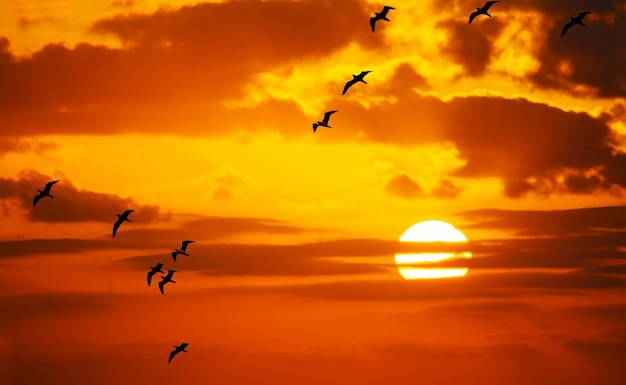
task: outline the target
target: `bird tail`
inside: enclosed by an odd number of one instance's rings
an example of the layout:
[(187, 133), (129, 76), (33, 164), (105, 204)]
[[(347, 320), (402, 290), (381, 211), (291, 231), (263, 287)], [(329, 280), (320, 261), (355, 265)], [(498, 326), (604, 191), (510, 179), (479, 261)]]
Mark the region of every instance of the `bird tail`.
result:
[(485, 13), (485, 15), (489, 16), (487, 17), (491, 17), (493, 16), (488, 13)]
[(51, 198), (53, 198), (55, 197), (49, 194), (47, 195)]
[(582, 22), (578, 23), (583, 26), (587, 26), (583, 23)]
[(133, 221), (127, 218), (125, 218), (125, 221), (131, 222)]
[(170, 281), (170, 282), (175, 284), (176, 282), (177, 281), (171, 280)]
[(368, 83), (362, 79), (360, 81), (366, 84)]
[(177, 254), (176, 252), (172, 252), (171, 254), (175, 262), (176, 262), (176, 258)]
[(381, 20), (384, 20), (390, 22), (390, 21), (391, 20), (386, 17), (385, 17)]

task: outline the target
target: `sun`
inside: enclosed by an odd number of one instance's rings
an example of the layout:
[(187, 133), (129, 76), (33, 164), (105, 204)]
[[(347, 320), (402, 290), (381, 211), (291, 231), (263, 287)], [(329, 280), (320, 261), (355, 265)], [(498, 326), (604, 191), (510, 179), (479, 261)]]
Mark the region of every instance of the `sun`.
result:
[(420, 249), (420, 252), (400, 252), (395, 254), (395, 261), (401, 276), (408, 280), (456, 277), (465, 276), (469, 269), (465, 267), (433, 267), (432, 264), (446, 260), (452, 260), (462, 258), (471, 258), (472, 254), (468, 251), (454, 251), (467, 244), (467, 239), (463, 233), (450, 224), (442, 221), (430, 220), (413, 225), (403, 233), (399, 240), (402, 243), (409, 243), (411, 248)]

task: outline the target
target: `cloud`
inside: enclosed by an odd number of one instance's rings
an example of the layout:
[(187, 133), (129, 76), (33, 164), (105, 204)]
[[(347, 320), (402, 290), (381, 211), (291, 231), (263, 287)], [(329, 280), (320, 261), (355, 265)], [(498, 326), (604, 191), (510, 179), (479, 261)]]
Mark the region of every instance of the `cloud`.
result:
[(493, 19), (486, 22), (482, 22), (478, 21), (472, 25), (468, 25), (466, 21), (462, 21), (453, 19), (449, 19), (438, 23), (437, 27), (441, 27), (446, 30), (451, 35), (447, 38), (447, 42), (442, 51), (462, 66), (465, 74), (475, 77), (484, 75), (486, 69), (491, 60), (493, 48), (493, 42), (503, 29), (504, 23), (498, 19)]
[[(528, 0), (512, 3), (510, 7), (525, 10), (537, 10), (543, 13), (546, 19), (544, 24), (548, 30), (547, 37), (536, 54), (540, 61), (540, 66), (537, 72), (527, 78), (536, 85), (543, 88), (560, 89), (579, 96), (612, 97), (626, 97), (626, 75), (624, 75), (623, 66), (626, 61), (626, 47), (624, 41), (622, 26), (626, 23), (626, 10), (621, 2), (608, 0), (595, 2), (579, 1), (567, 4), (567, 8), (558, 2), (544, 2)], [(585, 10), (593, 12), (584, 18), (585, 27), (574, 25), (562, 39), (560, 35), (563, 27), (572, 17)]]
[(380, 46), (382, 42), (371, 38), (367, 23), (360, 23), (368, 18), (358, 1), (348, 0), (337, 4), (319, 1), (244, 1), (197, 4), (176, 9), (162, 9), (150, 14), (122, 14), (96, 22), (91, 32), (114, 36), (122, 40), (123, 50), (82, 43), (70, 49), (59, 43), (48, 45), (29, 56), (17, 57), (10, 53), (8, 39), (0, 39), (0, 82), (6, 90), (0, 96), (0, 110), (8, 135), (25, 135), (49, 133), (111, 134), (138, 130), (150, 133), (166, 132), (180, 134), (180, 127), (185, 126), (187, 130), (205, 135), (229, 132), (222, 122), (228, 121), (235, 125), (246, 126), (247, 121), (240, 119), (237, 113), (224, 109), (223, 101), (240, 98), (254, 75), (291, 61), (318, 58), (353, 43), (372, 48)]
[(83, 222), (87, 221), (108, 222), (112, 225), (115, 220), (115, 214), (120, 213), (127, 209), (135, 209), (131, 218), (144, 223), (154, 221), (158, 214), (158, 206), (140, 205), (131, 198), (122, 198), (113, 194), (100, 193), (78, 189), (68, 180), (64, 178), (53, 186), (51, 193), (55, 198), (42, 198), (36, 207), (33, 207), (33, 198), (39, 189), (43, 189), (46, 183), (54, 179), (33, 170), (22, 170), (17, 179), (9, 178), (0, 178), (0, 199), (12, 201), (21, 209), (26, 211), (29, 221), (50, 222)]
[(54, 142), (45, 142), (22, 138), (0, 137), (0, 158), (1, 158), (11, 152), (16, 152), (20, 153), (29, 152), (33, 152), (37, 154), (43, 154), (59, 147), (58, 143)]
[(467, 210), (456, 215), (475, 222), (465, 226), (465, 228), (510, 230), (519, 236), (561, 236), (583, 234), (592, 235), (607, 231), (626, 230), (626, 206), (609, 206), (605, 207), (594, 207), (563, 210), (521, 210), (487, 209)]
[(419, 184), (413, 180), (410, 176), (402, 172), (398, 173), (389, 179), (385, 185), (385, 191), (390, 195), (410, 200), (414, 199), (424, 194), (423, 190)]
[[(389, 268), (375, 264), (355, 262), (348, 262), (335, 258), (344, 258), (381, 255), (391, 255), (397, 242), (363, 239), (353, 239), (293, 245), (242, 244), (200, 244), (196, 243), (190, 246), (192, 257), (185, 259), (186, 269), (193, 270), (198, 270), (210, 275), (237, 276), (299, 276), (369, 274), (378, 274), (387, 272)], [(120, 261), (121, 264), (143, 270), (147, 264), (154, 263), (155, 255), (145, 255), (130, 258)], [(164, 253), (161, 257), (170, 259), (169, 254)]]

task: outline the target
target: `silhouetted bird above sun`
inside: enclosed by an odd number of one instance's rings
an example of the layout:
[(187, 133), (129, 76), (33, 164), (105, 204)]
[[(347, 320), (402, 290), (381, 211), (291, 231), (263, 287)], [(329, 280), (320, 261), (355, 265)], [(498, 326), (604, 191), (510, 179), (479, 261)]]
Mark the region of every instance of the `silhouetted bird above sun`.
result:
[(180, 254), (187, 256), (189, 256), (189, 255), (186, 251), (187, 246), (191, 243), (196, 242), (192, 240), (184, 240), (183, 242), (182, 240), (182, 245), (180, 249), (175, 249), (171, 254), (175, 262), (177, 259), (177, 255)]
[(363, 71), (358, 75), (352, 75), (353, 79), (347, 82), (344, 87), (342, 94), (343, 96), (351, 86), (358, 82), (362, 82), (366, 84), (368, 83), (363, 80), (368, 73), (373, 72), (371, 71)]
[(170, 354), (168, 360), (168, 365), (176, 355), (181, 352), (185, 352), (188, 353), (188, 351), (184, 349), (190, 344), (186, 343), (182, 343), (181, 345), (177, 346), (175, 346), (175, 348)]
[(370, 25), (373, 33), (374, 31), (375, 33), (375, 26), (377, 21), (380, 20), (390, 21), (387, 17), (387, 12), (388, 14), (389, 10), (394, 10), (395, 8), (388, 6), (384, 6), (383, 10), (379, 13), (375, 11), (375, 17), (370, 18)]
[(128, 220), (128, 215), (134, 211), (135, 210), (127, 210), (122, 214), (116, 214), (118, 217), (117, 221), (114, 223), (112, 236), (115, 237), (117, 231), (121, 224), (125, 221), (132, 222), (129, 218)]
[(157, 263), (155, 266), (151, 267), (151, 271), (147, 273), (147, 279), (148, 287), (149, 285), (150, 287), (152, 278), (157, 272), (163, 273), (165, 272), (160, 269), (164, 266), (163, 265), (162, 263)]
[(44, 190), (38, 190), (39, 194), (34, 197), (33, 202), (33, 207), (35, 207), (39, 200), (44, 197), (49, 197), (54, 198), (51, 194), (50, 196), (50, 191), (52, 187), (55, 183), (59, 182), (59, 180), (55, 180), (57, 181), (53, 181), (46, 183)]
[(491, 17), (491, 16), (488, 12), (489, 8), (494, 4), (499, 2), (501, 1), (489, 1), (485, 3), (485, 5), (481, 8), (477, 8), (476, 7), (477, 11), (471, 13), (469, 19), (469, 23), (467, 24), (471, 24), (475, 17), (481, 14)]
[(563, 30), (562, 28), (561, 38), (565, 35), (569, 28), (576, 24), (581, 24), (579, 25), (585, 26), (586, 25), (582, 23), (583, 18), (588, 14), (592, 12), (581, 12), (575, 17), (570, 17), (571, 21), (564, 25)]
[(164, 285), (168, 283), (168, 282), (175, 283), (177, 283), (176, 282), (172, 280), (172, 277), (175, 272), (177, 272), (177, 270), (168, 270), (167, 276), (161, 277), (161, 280), (158, 285), (161, 292), (164, 296)]
[(325, 112), (323, 120), (316, 123), (313, 123), (312, 128), (313, 126), (313, 132), (315, 133), (318, 126), (320, 126), (328, 128), (332, 128), (328, 123), (331, 115), (338, 111), (337, 110), (335, 110), (331, 111)]

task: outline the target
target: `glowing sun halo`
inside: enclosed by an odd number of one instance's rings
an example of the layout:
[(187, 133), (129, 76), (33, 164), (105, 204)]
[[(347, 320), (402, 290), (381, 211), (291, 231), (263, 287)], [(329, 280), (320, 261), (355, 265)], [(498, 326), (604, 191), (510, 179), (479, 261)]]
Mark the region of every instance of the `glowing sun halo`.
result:
[[(427, 252), (395, 253), (395, 261), (401, 276), (406, 279), (422, 279), (456, 277), (467, 275), (468, 268), (464, 267), (457, 268), (427, 267), (423, 267), (424, 264), (431, 264), (437, 262), (459, 258), (471, 258), (472, 254), (468, 251), (456, 252)], [(431, 243), (434, 250), (434, 245), (441, 245), (441, 242), (458, 244), (467, 243), (467, 239), (462, 232), (446, 222), (434, 220), (429, 220), (413, 225), (403, 233), (399, 240), (401, 242), (418, 243), (423, 247), (425, 243)]]

